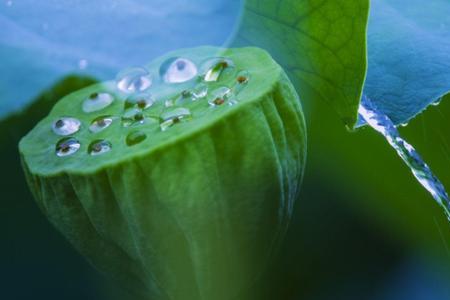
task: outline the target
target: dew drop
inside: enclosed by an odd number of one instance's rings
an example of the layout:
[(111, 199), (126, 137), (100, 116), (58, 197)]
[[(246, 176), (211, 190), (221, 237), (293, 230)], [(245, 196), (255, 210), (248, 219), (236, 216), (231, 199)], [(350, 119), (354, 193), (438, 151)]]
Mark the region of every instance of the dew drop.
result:
[(218, 88), (212, 92), (212, 98), (207, 102), (212, 106), (218, 106), (222, 105), (227, 102), (232, 95), (232, 94), (231, 90), (227, 87), (220, 87)]
[(136, 132), (132, 132), (126, 136), (126, 143), (128, 146), (132, 146), (140, 143), (146, 139), (147, 137), (145, 133), (138, 131), (134, 131)]
[(193, 98), (194, 101), (202, 98), (206, 97), (208, 92), (208, 89), (207, 85), (203, 83), (199, 83), (199, 84), (195, 86), (192, 92)]
[(79, 141), (76, 139), (72, 137), (68, 137), (64, 138), (59, 141), (58, 142), (56, 146), (55, 152), (57, 156), (62, 157), (71, 155), (77, 152), (81, 146)]
[(105, 129), (111, 125), (113, 121), (113, 118), (110, 116), (100, 116), (92, 121), (91, 126), (90, 124), (89, 129), (92, 133), (96, 133), (101, 131)]
[(84, 112), (88, 113), (98, 111), (107, 107), (112, 103), (114, 99), (112, 95), (108, 93), (92, 93), (89, 97), (85, 99), (82, 105), (82, 108)]
[(188, 59), (184, 58), (170, 58), (163, 63), (160, 68), (160, 75), (164, 81), (164, 82), (169, 83), (180, 83), (185, 82), (190, 80), (196, 76), (198, 72), (196, 65)]
[(219, 80), (227, 71), (231, 71), (234, 67), (234, 63), (230, 60), (225, 58), (216, 58), (209, 60), (205, 63), (203, 65), (202, 69), (205, 70), (203, 79), (207, 82), (214, 82)]
[(89, 154), (94, 156), (96, 155), (100, 155), (110, 151), (112, 148), (112, 147), (111, 143), (105, 140), (94, 140), (88, 147), (88, 152)]
[(119, 73), (116, 78), (116, 81), (118, 89), (126, 93), (130, 93), (141, 92), (149, 88), (152, 83), (152, 79), (148, 71), (144, 68), (135, 67), (137, 68), (132, 68), (126, 69), (120, 72)]
[(192, 117), (190, 110), (186, 108), (178, 107), (179, 108), (171, 109), (173, 110), (163, 112), (160, 116), (160, 127), (162, 131), (164, 131), (175, 124), (179, 123), (183, 121), (190, 120)]
[(129, 109), (134, 107), (142, 110), (146, 109), (150, 107), (155, 103), (154, 99), (152, 95), (148, 93), (138, 93), (140, 94), (132, 95), (126, 99), (125, 104), (125, 109)]
[(52, 125), (52, 129), (54, 133), (58, 135), (65, 136), (70, 135), (75, 133), (80, 130), (81, 122), (77, 119), (68, 117), (64, 117), (55, 121)]

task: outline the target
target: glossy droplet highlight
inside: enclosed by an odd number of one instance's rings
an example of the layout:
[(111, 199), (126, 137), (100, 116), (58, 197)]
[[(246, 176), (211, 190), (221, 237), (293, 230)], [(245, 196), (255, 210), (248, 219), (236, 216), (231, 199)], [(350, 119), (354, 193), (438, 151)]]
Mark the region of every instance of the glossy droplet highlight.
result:
[(164, 131), (175, 124), (180, 123), (180, 122), (190, 120), (192, 117), (190, 110), (186, 108), (184, 108), (178, 107), (180, 108), (175, 108), (169, 111), (163, 112), (160, 116), (160, 127), (162, 131)]
[(79, 141), (76, 139), (72, 137), (68, 137), (62, 139), (57, 143), (55, 151), (56, 155), (60, 157), (70, 156), (78, 151), (81, 145)]
[(77, 119), (68, 117), (64, 117), (55, 121), (52, 125), (52, 129), (54, 133), (58, 135), (65, 136), (73, 134), (79, 131), (81, 124), (81, 122)]
[(193, 99), (194, 101), (206, 97), (208, 92), (208, 87), (207, 85), (203, 83), (200, 83), (196, 85), (192, 91)]
[(101, 131), (105, 129), (111, 125), (113, 121), (113, 120), (112, 116), (101, 116), (93, 120), (89, 127), (89, 129), (92, 133), (96, 133)]
[(232, 95), (231, 89), (230, 89), (227, 87), (220, 87), (215, 90), (212, 93), (211, 99), (207, 102), (212, 106), (219, 106), (225, 104), (229, 99)]
[(150, 87), (152, 83), (152, 79), (148, 71), (144, 68), (130, 68), (122, 71), (118, 74), (116, 78), (117, 88), (123, 92), (127, 93), (131, 93), (140, 92), (144, 91)]
[(111, 151), (112, 147), (111, 143), (105, 140), (95, 140), (97, 141), (93, 141), (88, 147), (88, 152), (89, 154), (94, 156), (96, 155), (100, 155), (108, 152)]
[(112, 103), (114, 99), (112, 95), (108, 93), (93, 93), (89, 95), (89, 97), (85, 99), (82, 105), (82, 110), (87, 113), (98, 111), (103, 109), (107, 107)]
[(234, 64), (231, 60), (224, 58), (217, 58), (209, 60), (203, 64), (202, 70), (204, 70), (204, 75), (203, 80), (207, 82), (213, 82), (217, 81), (223, 77), (224, 77), (225, 73), (230, 72), (234, 69)]
[(152, 106), (153, 105), (155, 101), (153, 97), (150, 93), (138, 93), (140, 94), (132, 95), (126, 99), (124, 106), (125, 109), (136, 108), (143, 110), (148, 108)]
[(170, 58), (163, 63), (160, 68), (160, 75), (165, 83), (180, 83), (185, 82), (190, 80), (196, 76), (198, 72), (196, 65), (188, 59), (184, 58)]
[(147, 137), (145, 133), (138, 131), (134, 131), (136, 132), (132, 132), (126, 136), (126, 143), (128, 146), (132, 146), (140, 143), (146, 139)]

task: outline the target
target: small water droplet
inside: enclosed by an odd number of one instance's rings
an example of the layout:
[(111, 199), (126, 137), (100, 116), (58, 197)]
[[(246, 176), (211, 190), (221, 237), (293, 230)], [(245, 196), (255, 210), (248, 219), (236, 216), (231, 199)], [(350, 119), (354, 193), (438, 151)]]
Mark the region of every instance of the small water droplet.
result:
[(55, 152), (57, 156), (62, 157), (71, 155), (78, 151), (80, 147), (81, 146), (79, 141), (72, 137), (68, 137), (64, 138), (59, 141), (58, 142), (56, 146)]
[(164, 103), (165, 108), (166, 107), (170, 107), (174, 106), (174, 101), (169, 99), (170, 100), (166, 100)]
[(127, 127), (134, 125), (138, 125), (143, 124), (149, 122), (155, 122), (156, 120), (152, 117), (146, 117), (139, 108), (133, 108), (126, 110), (122, 116), (122, 126)]
[(164, 131), (175, 124), (179, 123), (186, 120), (190, 120), (192, 117), (190, 110), (186, 108), (178, 107), (178, 108), (171, 109), (173, 110), (163, 112), (160, 116), (160, 127), (162, 131)]
[(178, 98), (176, 99), (175, 103), (180, 106), (190, 102), (193, 101), (193, 95), (191, 91), (189, 90), (183, 90), (180, 94)]
[(160, 75), (164, 81), (164, 82), (169, 83), (180, 83), (188, 81), (195, 77), (198, 73), (196, 65), (188, 59), (184, 58), (170, 58), (163, 63), (160, 68)]
[(126, 136), (126, 143), (128, 146), (132, 146), (140, 143), (145, 140), (147, 136), (146, 135), (145, 133), (138, 131), (134, 131), (136, 132), (132, 132)]
[(113, 118), (110, 116), (100, 116), (92, 121), (91, 126), (90, 124), (89, 129), (92, 133), (96, 133), (101, 131), (105, 129), (111, 125), (113, 121)]
[(92, 93), (88, 98), (83, 101), (82, 107), (83, 111), (87, 113), (98, 111), (107, 107), (112, 103), (114, 99), (112, 95), (108, 93)]
[(203, 76), (204, 81), (209, 82), (214, 82), (219, 80), (224, 74), (227, 70), (230, 71), (234, 68), (234, 64), (231, 60), (224, 58), (215, 58), (210, 60), (209, 60), (205, 63), (203, 65), (202, 69), (205, 70), (204, 77)]
[(77, 119), (68, 117), (64, 117), (55, 121), (52, 125), (52, 129), (54, 133), (58, 135), (65, 136), (70, 135), (75, 133), (80, 130), (81, 122)]
[(98, 155), (103, 154), (110, 151), (112, 148), (112, 147), (111, 143), (105, 140), (94, 140), (88, 147), (88, 153), (91, 155)]
[(232, 94), (231, 90), (227, 87), (220, 87), (218, 88), (212, 92), (212, 98), (207, 102), (212, 106), (219, 106), (224, 104), (232, 95)]
[(208, 88), (206, 84), (202, 83), (198, 83), (194, 88), (192, 92), (193, 98), (194, 101), (202, 98), (206, 97), (208, 92)]
[(118, 89), (126, 93), (130, 93), (141, 92), (149, 88), (152, 83), (152, 79), (148, 71), (144, 68), (130, 68), (122, 71), (117, 75), (116, 80), (117, 85)]
[(150, 93), (141, 93), (133, 95), (132, 95), (126, 99), (124, 107), (126, 108), (124, 109), (134, 108), (132, 107), (138, 108), (142, 110), (146, 109), (150, 107), (154, 104), (155, 101), (153, 97)]
[(408, 124), (407, 122), (405, 123), (401, 123), (400, 125), (401, 127), (405, 127), (409, 125)]

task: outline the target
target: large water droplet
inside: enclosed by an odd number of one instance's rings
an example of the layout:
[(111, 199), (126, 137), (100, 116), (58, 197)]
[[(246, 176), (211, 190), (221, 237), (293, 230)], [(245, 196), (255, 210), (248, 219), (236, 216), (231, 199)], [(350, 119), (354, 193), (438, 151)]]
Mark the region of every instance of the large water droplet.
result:
[(105, 140), (94, 140), (88, 147), (88, 153), (91, 155), (98, 155), (103, 154), (110, 151), (112, 148), (112, 147), (111, 143)]
[(94, 133), (100, 132), (101, 131), (105, 129), (111, 125), (113, 121), (113, 118), (110, 116), (100, 116), (92, 121), (91, 125), (89, 126), (89, 130)]
[(103, 109), (107, 107), (112, 103), (114, 99), (112, 95), (108, 93), (92, 93), (88, 98), (83, 101), (82, 107), (83, 111), (87, 113), (98, 111)]
[(175, 124), (179, 123), (186, 120), (190, 120), (192, 117), (190, 110), (186, 108), (178, 107), (178, 108), (171, 109), (173, 110), (163, 112), (160, 116), (160, 127), (162, 131), (164, 131)]
[(232, 96), (232, 90), (227, 87), (220, 87), (218, 88), (212, 92), (212, 96), (210, 100), (207, 102), (212, 106), (219, 106), (225, 104)]
[(148, 93), (138, 93), (140, 94), (132, 95), (126, 99), (125, 104), (125, 109), (129, 109), (135, 107), (143, 110), (148, 108), (154, 104), (154, 99), (152, 95)]
[(149, 88), (152, 83), (152, 79), (148, 71), (144, 68), (130, 68), (122, 71), (117, 75), (116, 80), (118, 89), (126, 93), (130, 93), (141, 92)]
[(146, 135), (145, 133), (138, 131), (134, 131), (136, 132), (132, 132), (126, 136), (126, 143), (128, 146), (132, 146), (140, 143), (145, 140), (147, 136)]
[(71, 155), (78, 151), (80, 147), (80, 142), (76, 139), (72, 137), (66, 137), (68, 138), (64, 138), (59, 141), (58, 142), (56, 146), (55, 152), (57, 156), (62, 157)]
[(75, 133), (80, 130), (81, 122), (77, 119), (68, 117), (64, 117), (55, 121), (52, 125), (52, 129), (54, 133), (58, 135), (65, 136), (70, 135)]
[(203, 71), (204, 69), (204, 78), (203, 76), (204, 81), (209, 82), (213, 82), (217, 81), (223, 77), (224, 77), (225, 73), (231, 73), (234, 68), (234, 64), (230, 59), (222, 58), (216, 58), (209, 60), (203, 64), (202, 69)]
[(170, 58), (163, 63), (160, 68), (160, 75), (165, 82), (170, 83), (180, 83), (188, 81), (195, 77), (198, 73), (196, 65), (191, 61), (185, 58)]
[(202, 83), (200, 83), (196, 85), (192, 91), (193, 99), (194, 101), (202, 98), (206, 97), (208, 92), (208, 88), (206, 84)]

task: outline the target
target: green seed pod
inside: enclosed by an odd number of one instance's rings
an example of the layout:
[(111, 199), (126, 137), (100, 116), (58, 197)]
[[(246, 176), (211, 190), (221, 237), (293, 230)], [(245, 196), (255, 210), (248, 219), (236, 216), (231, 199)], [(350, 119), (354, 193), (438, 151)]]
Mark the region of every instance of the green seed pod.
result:
[(202, 47), (173, 52), (142, 68), (127, 69), (119, 74), (116, 81), (93, 85), (66, 96), (57, 103), (49, 115), (21, 140), (19, 147), (28, 183), (40, 207), (55, 227), (59, 229), (79, 251), (101, 270), (109, 273), (132, 289), (151, 299), (191, 300), (232, 299), (242, 291), (249, 288), (264, 271), (287, 229), (293, 205), (298, 193), (305, 162), (306, 132), (300, 101), (282, 68), (264, 51), (256, 48), (224, 49)]

